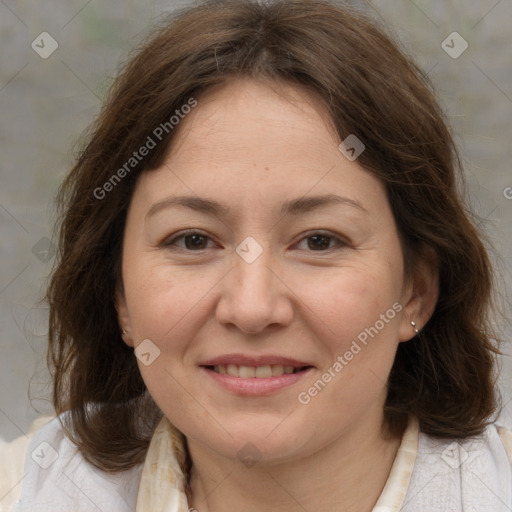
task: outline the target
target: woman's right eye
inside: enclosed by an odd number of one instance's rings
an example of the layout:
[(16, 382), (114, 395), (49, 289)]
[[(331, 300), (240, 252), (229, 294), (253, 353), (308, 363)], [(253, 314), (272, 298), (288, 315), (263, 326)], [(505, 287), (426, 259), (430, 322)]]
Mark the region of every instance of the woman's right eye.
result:
[[(208, 236), (199, 232), (195, 231), (186, 231), (171, 238), (164, 241), (163, 245), (168, 248), (172, 248), (174, 246), (178, 247), (179, 249), (186, 250), (193, 252), (198, 252), (206, 249), (209, 247), (205, 247), (206, 240), (212, 240)], [(177, 243), (178, 240), (183, 240), (184, 244), (180, 246)]]

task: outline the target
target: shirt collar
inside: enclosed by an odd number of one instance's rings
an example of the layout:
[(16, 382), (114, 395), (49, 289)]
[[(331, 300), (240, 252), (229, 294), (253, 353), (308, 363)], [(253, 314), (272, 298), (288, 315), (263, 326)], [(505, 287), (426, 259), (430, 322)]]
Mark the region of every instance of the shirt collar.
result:
[[(185, 491), (186, 483), (185, 478), (178, 462), (178, 454), (183, 452), (183, 438), (179, 431), (164, 416), (158, 425), (152, 438), (144, 464), (137, 499), (136, 512), (188, 512), (189, 508)], [(411, 416), (384, 488), (372, 512), (398, 512), (402, 508), (415, 464), (418, 450), (419, 426), (417, 419)]]

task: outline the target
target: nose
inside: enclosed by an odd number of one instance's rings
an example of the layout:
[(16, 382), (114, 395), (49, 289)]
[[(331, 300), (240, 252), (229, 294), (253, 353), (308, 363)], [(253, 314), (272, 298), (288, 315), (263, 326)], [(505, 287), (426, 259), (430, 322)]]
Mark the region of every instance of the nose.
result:
[(287, 287), (267, 248), (255, 261), (249, 263), (235, 253), (234, 258), (234, 266), (222, 281), (222, 288), (221, 297), (218, 303), (216, 312), (217, 320), (224, 325), (234, 325), (244, 333), (255, 334), (262, 332), (269, 327), (285, 326), (289, 324), (293, 317), (292, 291)]

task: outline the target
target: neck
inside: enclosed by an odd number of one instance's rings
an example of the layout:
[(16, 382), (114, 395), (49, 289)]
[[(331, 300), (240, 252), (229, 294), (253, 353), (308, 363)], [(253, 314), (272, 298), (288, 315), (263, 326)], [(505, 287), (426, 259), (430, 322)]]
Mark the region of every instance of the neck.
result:
[(371, 512), (384, 487), (400, 444), (400, 439), (386, 438), (381, 427), (383, 418), (381, 413), (380, 421), (374, 415), (357, 424), (357, 428), (353, 428), (320, 450), (301, 459), (276, 464), (260, 462), (250, 468), (205, 449), (202, 445), (190, 443), (189, 448), (193, 463), (190, 482), (189, 505), (199, 512), (219, 512), (227, 510), (242, 510), (246, 512), (259, 512), (264, 509), (279, 512), (295, 512), (299, 510), (335, 510), (339, 512)]

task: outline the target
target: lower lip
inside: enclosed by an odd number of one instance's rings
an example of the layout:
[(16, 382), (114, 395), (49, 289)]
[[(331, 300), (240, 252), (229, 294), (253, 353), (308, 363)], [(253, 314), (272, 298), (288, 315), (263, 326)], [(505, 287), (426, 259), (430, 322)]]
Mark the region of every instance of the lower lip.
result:
[(311, 372), (312, 367), (293, 374), (285, 374), (278, 376), (267, 378), (247, 378), (233, 377), (226, 374), (220, 374), (209, 368), (203, 367), (199, 368), (216, 381), (220, 386), (229, 391), (239, 395), (248, 396), (262, 396), (269, 395), (277, 391), (292, 385), (296, 383)]

